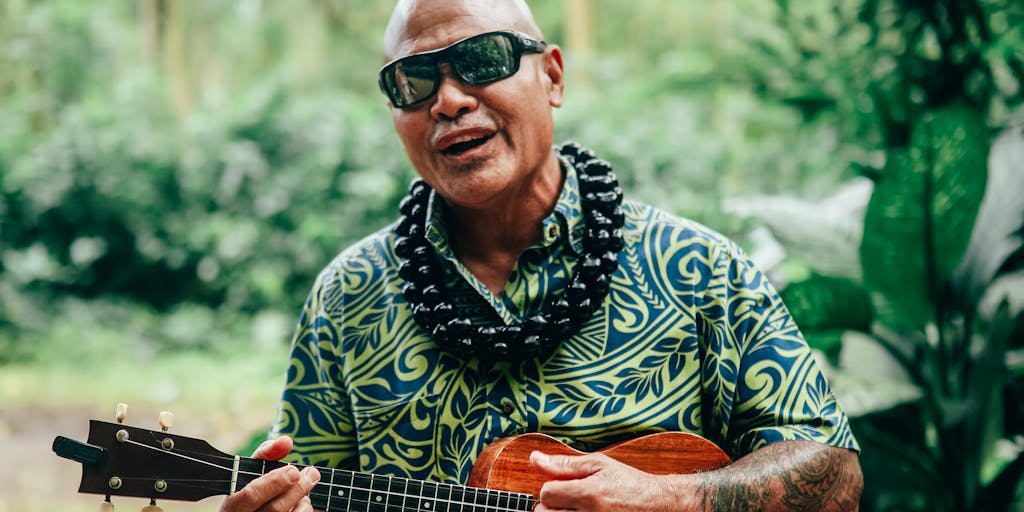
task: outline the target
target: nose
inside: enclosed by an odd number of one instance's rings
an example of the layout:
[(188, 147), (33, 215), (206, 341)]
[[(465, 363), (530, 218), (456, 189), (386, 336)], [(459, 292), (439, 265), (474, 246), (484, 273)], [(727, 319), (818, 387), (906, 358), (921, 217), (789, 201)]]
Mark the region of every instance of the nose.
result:
[(478, 105), (477, 97), (466, 92), (465, 88), (471, 87), (458, 79), (448, 64), (443, 64), (440, 71), (440, 83), (435, 97), (430, 109), (431, 115), (435, 120), (447, 120), (454, 119), (476, 109)]

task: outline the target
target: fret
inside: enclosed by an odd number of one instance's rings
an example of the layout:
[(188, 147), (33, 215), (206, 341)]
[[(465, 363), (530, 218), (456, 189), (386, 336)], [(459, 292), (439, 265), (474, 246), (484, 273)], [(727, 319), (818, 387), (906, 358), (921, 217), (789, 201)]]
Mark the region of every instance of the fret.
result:
[(356, 473), (349, 471), (348, 474), (348, 484), (340, 489), (336, 494), (341, 497), (344, 497), (345, 506), (339, 510), (352, 511), (352, 491), (355, 487), (355, 479)]
[(331, 500), (335, 491), (334, 481), (336, 474), (336, 469), (332, 468), (329, 470), (331, 474), (327, 489), (327, 500), (326, 505), (324, 510), (331, 512)]
[[(421, 510), (435, 512), (439, 505), (437, 498), (439, 491), (439, 484), (430, 481), (429, 486), (432, 491), (432, 495), (429, 502), (427, 502)], [(423, 495), (426, 496), (426, 493)]]
[[(408, 487), (409, 479), (405, 478), (392, 479), (390, 483), (389, 491), (395, 499), (395, 502), (389, 504), (388, 512), (404, 512), (406, 509), (406, 503), (409, 498), (408, 491)], [(401, 486), (401, 490), (397, 489)]]
[(424, 482), (416, 480), (409, 480), (407, 483), (406, 494), (411, 497), (412, 501), (406, 504), (406, 510), (421, 511), (431, 510), (431, 508), (425, 508), (423, 504), (427, 501), (424, 497)]
[(367, 508), (368, 512), (386, 512), (387, 482), (382, 480), (386, 478), (375, 474), (370, 474), (370, 483), (369, 504)]
[[(317, 468), (321, 474), (321, 480), (310, 493), (310, 499), (314, 509), (332, 512), (481, 512), (531, 511), (536, 501), (534, 497), (527, 494), (455, 485), (329, 468)], [(285, 463), (240, 457), (238, 464), (238, 490), (265, 473), (286, 465)], [(297, 466), (300, 470), (306, 466)]]
[(483, 512), (487, 510), (486, 505), (487, 496), (487, 492), (483, 489), (474, 489), (473, 495), (471, 503), (473, 504), (473, 512)]
[(446, 510), (449, 512), (463, 512), (465, 507), (467, 498), (466, 497), (467, 488), (463, 486), (453, 486), (451, 492), (451, 500), (450, 507)]
[(353, 478), (352, 487), (350, 490), (350, 511), (357, 511), (370, 512), (370, 498), (372, 486), (372, 475), (361, 473), (353, 473)]
[(436, 512), (437, 508), (442, 504), (437, 503), (437, 482), (423, 482), (423, 496), (424, 500), (420, 503), (420, 510), (424, 512)]
[(522, 497), (521, 502), (518, 508), (519, 510), (527, 512), (533, 510), (535, 506), (538, 502), (537, 498), (531, 495), (521, 495)]
[(259, 459), (245, 458), (240, 457), (237, 464), (238, 468), (237, 480), (235, 487), (235, 492), (240, 490), (260, 476), (271, 470), (284, 465), (281, 463), (272, 463), (269, 470), (265, 461)]
[(387, 512), (387, 507), (390, 500), (390, 495), (389, 491), (390, 487), (391, 477), (387, 475), (374, 475), (371, 479), (373, 487), (371, 497), (375, 506), (378, 506), (377, 512)]
[(438, 484), (438, 496), (436, 508), (437, 512), (449, 512), (451, 508), (452, 492), (452, 485), (444, 484)]
[(522, 511), (530, 511), (533, 507), (532, 498), (533, 497), (525, 494), (517, 493), (514, 496), (514, 504), (510, 506), (513, 510)]
[(500, 493), (496, 491), (485, 490), (481, 493), (485, 495), (485, 508), (488, 512), (492, 512), (498, 509), (498, 501), (500, 497)]
[(401, 512), (401, 494), (400, 490), (396, 490), (396, 487), (401, 485), (401, 478), (396, 478), (390, 475), (387, 475), (387, 484), (384, 493), (384, 512)]
[(510, 493), (502, 491), (498, 491), (496, 499), (497, 507), (500, 510), (510, 510), (510, 505), (511, 497)]
[(509, 492), (510, 499), (508, 509), (509, 510), (527, 512), (532, 510), (534, 505), (534, 498), (532, 495), (518, 492)]
[(482, 506), (486, 503), (483, 502), (486, 498), (482, 489), (476, 488), (466, 488), (466, 496), (465, 503), (471, 507), (470, 510), (473, 512), (481, 512), (486, 509)]
[[(318, 510), (329, 510), (329, 503), (331, 488), (324, 475), (324, 471), (330, 471), (316, 467), (317, 471), (320, 472), (320, 480), (312, 489), (309, 494), (310, 501), (313, 507)], [(300, 470), (304, 467), (298, 466)]]

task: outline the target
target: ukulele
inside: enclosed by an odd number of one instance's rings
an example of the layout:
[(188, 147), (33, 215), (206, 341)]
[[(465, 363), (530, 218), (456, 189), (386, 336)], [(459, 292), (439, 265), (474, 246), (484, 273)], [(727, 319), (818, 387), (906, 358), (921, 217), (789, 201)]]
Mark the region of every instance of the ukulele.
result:
[[(211, 496), (233, 494), (261, 475), (286, 464), (223, 453), (202, 440), (167, 433), (174, 416), (169, 413), (160, 413), (161, 432), (123, 425), (124, 413), (119, 405), (118, 424), (91, 419), (88, 439), (85, 443), (62, 436), (55, 437), (53, 448), (57, 455), (81, 463), (83, 470), (79, 492), (106, 495), (108, 509), (111, 496), (151, 498), (150, 506), (142, 510), (157, 511), (155, 500), (197, 501)], [(530, 452), (537, 450), (550, 454), (578, 455), (582, 453), (547, 435), (531, 433), (501, 439), (488, 445), (478, 457), (467, 485), (463, 486), (329, 468), (318, 468), (322, 478), (309, 494), (316, 510), (366, 512), (466, 512), (531, 511), (546, 478), (529, 463)], [(624, 441), (601, 450), (606, 455), (643, 471), (656, 474), (692, 473), (717, 469), (730, 463), (728, 456), (713, 443), (697, 435), (679, 432), (662, 432)]]

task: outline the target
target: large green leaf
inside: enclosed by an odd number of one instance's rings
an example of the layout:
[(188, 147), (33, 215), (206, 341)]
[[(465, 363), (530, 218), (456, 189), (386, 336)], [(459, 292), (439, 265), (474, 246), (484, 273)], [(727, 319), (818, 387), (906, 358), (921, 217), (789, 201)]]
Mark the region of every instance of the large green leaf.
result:
[(864, 234), (860, 249), (865, 281), (875, 289), (883, 293), (899, 314), (897, 319), (886, 319), (896, 328), (919, 327), (933, 320), (934, 303), (939, 300), (944, 281), (963, 254), (985, 189), (988, 134), (980, 114), (966, 107), (952, 106), (926, 115), (914, 127), (909, 148), (891, 151), (884, 170), (877, 183), (866, 212)]
[(813, 275), (808, 279), (788, 285), (780, 294), (795, 321), (800, 328), (810, 346), (821, 351), (835, 364), (842, 348), (842, 333), (849, 330), (868, 331), (872, 320), (872, 305), (867, 291), (856, 283), (848, 279), (817, 275)]
[(820, 200), (810, 200), (805, 198), (781, 195), (775, 196), (753, 195), (724, 199), (721, 206), (723, 211), (744, 217), (754, 217), (764, 224), (785, 248), (788, 255), (797, 258), (815, 272), (826, 275), (849, 278), (856, 281), (862, 278), (861, 264), (857, 252), (863, 232), (864, 216), (874, 183), (866, 178), (857, 178), (842, 184), (832, 195)]
[(954, 274), (952, 295), (961, 308), (973, 308), (993, 279), (1002, 273), (1011, 271), (1021, 264), (1021, 254), (1024, 249), (1024, 128), (1014, 127), (1003, 132), (992, 145), (988, 162), (988, 183), (966, 254)]
[(872, 312), (870, 299), (865, 289), (851, 280), (827, 276), (814, 275), (805, 280), (789, 284), (780, 294), (795, 321), (804, 332), (836, 330), (853, 330), (868, 331), (872, 320)]

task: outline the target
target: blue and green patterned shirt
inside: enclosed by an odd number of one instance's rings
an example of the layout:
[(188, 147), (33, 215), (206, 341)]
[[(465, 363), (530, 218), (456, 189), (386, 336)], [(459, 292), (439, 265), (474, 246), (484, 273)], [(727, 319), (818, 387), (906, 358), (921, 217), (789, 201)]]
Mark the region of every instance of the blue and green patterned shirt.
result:
[[(275, 432), (295, 438), (291, 461), (454, 483), (465, 483), (477, 455), (488, 442), (524, 432), (545, 432), (585, 452), (651, 432), (678, 430), (705, 436), (736, 458), (772, 442), (796, 438), (857, 450), (848, 422), (799, 331), (772, 286), (735, 244), (702, 225), (626, 200), (625, 241), (607, 298), (591, 319), (547, 359), (513, 363), (490, 363), (457, 357), (439, 348), (415, 322), (401, 292), (404, 281), (398, 276), (394, 225), (371, 235), (342, 252), (319, 276), (304, 308), (296, 333)], [(455, 301), (490, 309), (508, 323), (518, 323), (538, 309), (549, 290), (562, 290), (581, 249), (582, 223), (577, 179), (572, 167), (565, 165), (565, 182), (556, 208), (543, 222), (544, 239), (521, 256), (503, 294), (493, 294), (458, 262), (447, 242), (438, 197), (431, 198), (426, 236), (449, 265), (448, 281), (455, 295), (484, 298)]]

